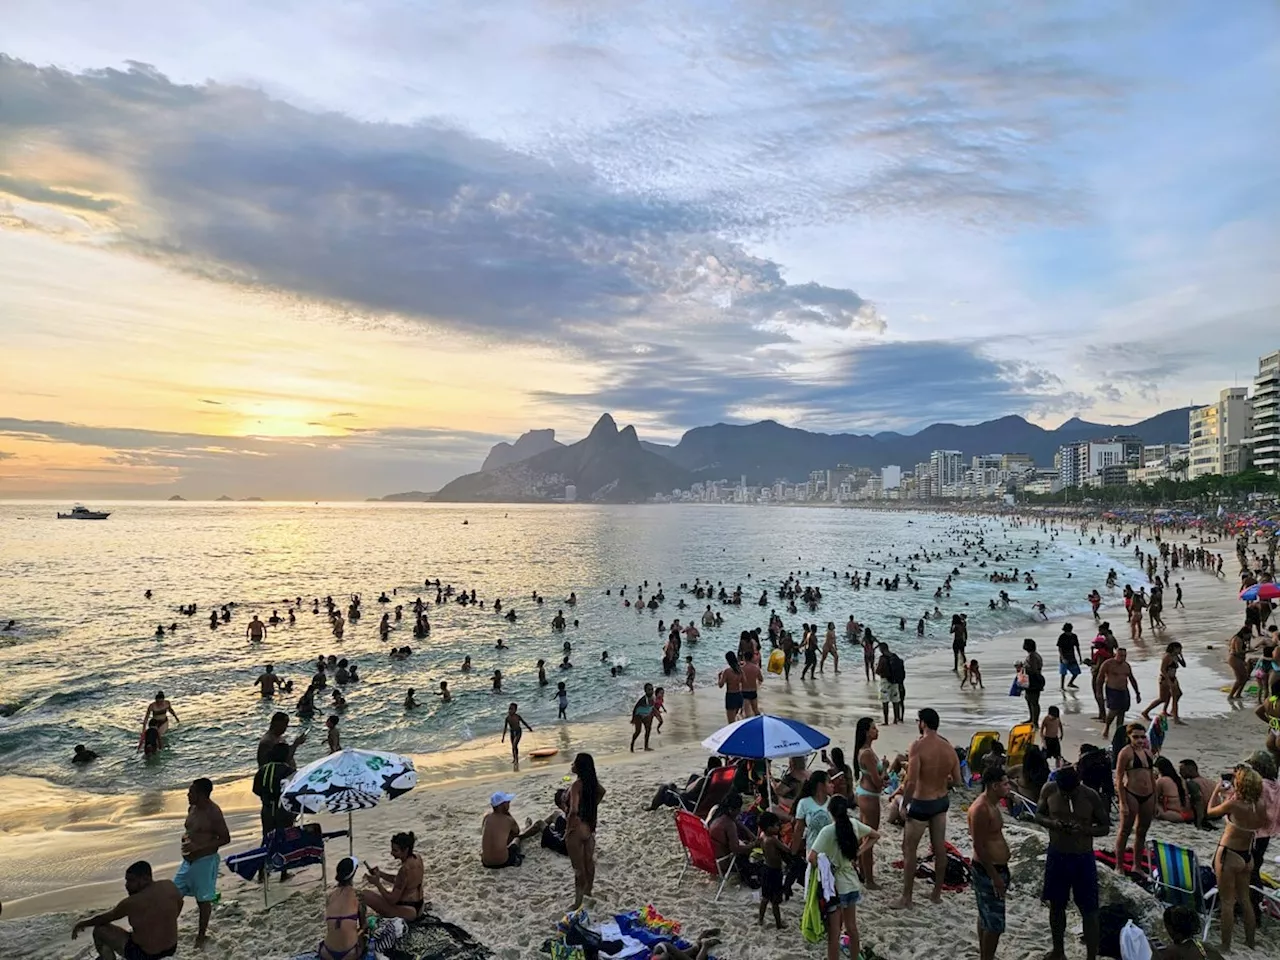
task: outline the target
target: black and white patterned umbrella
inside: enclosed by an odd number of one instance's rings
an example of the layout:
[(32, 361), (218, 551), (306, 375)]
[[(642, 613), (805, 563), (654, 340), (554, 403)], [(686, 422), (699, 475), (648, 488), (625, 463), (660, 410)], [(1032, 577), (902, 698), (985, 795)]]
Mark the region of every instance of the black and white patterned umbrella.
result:
[(418, 782), (413, 759), (400, 755), (386, 752), (352, 749), (345, 749), (314, 762), (298, 771), (285, 786), (281, 794), (282, 807), (292, 812), (321, 813), (348, 813), (377, 806), (384, 799), (394, 799), (414, 788)]

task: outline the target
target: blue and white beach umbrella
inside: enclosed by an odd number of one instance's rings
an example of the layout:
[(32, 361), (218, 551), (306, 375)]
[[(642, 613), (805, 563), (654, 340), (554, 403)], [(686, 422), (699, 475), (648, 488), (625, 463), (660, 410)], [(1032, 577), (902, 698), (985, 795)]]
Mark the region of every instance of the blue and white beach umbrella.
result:
[(831, 740), (825, 734), (799, 721), (768, 715), (760, 715), (737, 721), (721, 729), (703, 742), (704, 747), (723, 756), (763, 760), (804, 756), (826, 747)]

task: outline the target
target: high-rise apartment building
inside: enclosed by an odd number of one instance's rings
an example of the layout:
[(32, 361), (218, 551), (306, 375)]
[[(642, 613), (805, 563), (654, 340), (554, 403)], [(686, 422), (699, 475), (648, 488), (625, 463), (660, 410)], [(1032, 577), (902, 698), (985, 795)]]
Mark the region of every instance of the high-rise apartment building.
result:
[(1218, 402), (1192, 410), (1189, 415), (1190, 455), (1189, 478), (1238, 472), (1248, 464), (1242, 448), (1251, 437), (1251, 404), (1246, 387), (1234, 387), (1222, 390)]
[(1272, 475), (1280, 474), (1280, 349), (1260, 358), (1258, 375), (1254, 378), (1254, 394), (1252, 400), (1252, 434), (1249, 444), (1253, 466)]
[(944, 488), (953, 487), (961, 483), (964, 477), (965, 467), (962, 452), (957, 450), (933, 450), (930, 455), (929, 473), (932, 479), (935, 494), (942, 492)]

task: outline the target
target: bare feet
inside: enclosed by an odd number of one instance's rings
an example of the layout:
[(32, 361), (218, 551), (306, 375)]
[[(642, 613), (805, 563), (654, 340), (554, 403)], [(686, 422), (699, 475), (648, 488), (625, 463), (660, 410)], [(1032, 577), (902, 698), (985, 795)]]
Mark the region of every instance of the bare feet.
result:
[(934, 903), (941, 903), (942, 899), (942, 892), (940, 888), (936, 888), (930, 895), (930, 900)]
[(897, 910), (907, 910), (913, 908), (912, 900), (900, 899), (891, 905), (890, 904), (890, 909)]
[(882, 888), (880, 884), (872, 880), (873, 881), (868, 881), (863, 884), (864, 888), (870, 890), (878, 890)]

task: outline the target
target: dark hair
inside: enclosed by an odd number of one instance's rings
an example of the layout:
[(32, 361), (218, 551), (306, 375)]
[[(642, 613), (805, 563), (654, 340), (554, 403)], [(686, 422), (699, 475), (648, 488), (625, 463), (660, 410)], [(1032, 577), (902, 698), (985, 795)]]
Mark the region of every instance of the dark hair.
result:
[(800, 798), (811, 797), (818, 786), (827, 784), (829, 780), (828, 774), (824, 771), (818, 770), (814, 770), (809, 776), (802, 785), (801, 789)]
[(285, 725), (286, 727), (289, 722), (290, 718), (288, 713), (281, 711), (277, 711), (272, 716), (270, 722), (271, 726)]
[(852, 771), (847, 763), (842, 749), (837, 747), (830, 750), (830, 761), (833, 766), (844, 775), (846, 784), (848, 784), (853, 778)]
[(579, 801), (578, 815), (582, 821), (594, 829), (597, 823), (597, 818), (600, 788), (593, 756), (584, 752), (576, 755), (573, 764), (573, 769), (582, 785)]
[(724, 764), (721, 758), (713, 755), (708, 758), (706, 765), (704, 769), (708, 772), (713, 769), (721, 767)]
[(725, 655), (725, 659), (731, 669), (736, 673), (741, 673), (741, 668), (736, 654), (732, 651), (726, 651)]
[(148, 861), (140, 860), (133, 863), (127, 867), (125, 872), (126, 876), (132, 876), (141, 879), (151, 880), (152, 876), (152, 866)]
[(1185, 905), (1175, 905), (1167, 908), (1163, 915), (1164, 922), (1171, 936), (1175, 938), (1175, 943), (1184, 941), (1195, 936), (1200, 927), (1200, 917), (1194, 909)]
[(1173, 765), (1166, 757), (1159, 756), (1155, 758), (1154, 766), (1161, 776), (1167, 777), (1173, 780), (1177, 789), (1180, 806), (1186, 807), (1187, 797), (1183, 782)]
[(1023, 757), (1022, 772), (1022, 780), (1032, 788), (1033, 793), (1036, 797), (1050, 778), (1050, 768), (1042, 748), (1035, 744), (1031, 744), (1027, 747)]
[(202, 777), (193, 780), (191, 787), (197, 791), (197, 793), (207, 797), (211, 796), (213, 789), (213, 782), (208, 778)]
[(740, 793), (736, 791), (731, 791), (724, 799), (721, 804), (720, 809), (720, 813), (731, 812), (735, 812), (741, 809), (743, 801)]
[(982, 786), (984, 790), (990, 786), (994, 785), (1007, 778), (1007, 773), (1005, 767), (999, 764), (994, 764), (985, 768), (982, 773), (981, 780)]
[(780, 818), (775, 814), (770, 811), (766, 811), (761, 813), (758, 819), (758, 827), (762, 832), (780, 824)]
[(1023, 640), (1023, 650), (1030, 652), (1034, 652), (1036, 649), (1036, 644), (1034, 640), (1035, 639), (1027, 638)]
[(859, 758), (861, 751), (869, 744), (869, 729), (875, 722), (873, 717), (865, 716), (858, 720), (856, 726), (853, 765), (854, 771), (861, 777), (861, 767)]
[(843, 796), (838, 794), (833, 796), (828, 806), (828, 812), (833, 820), (837, 845), (843, 857), (849, 861), (856, 861), (858, 855), (859, 843), (857, 833), (848, 815), (849, 807), (849, 801)]
[(407, 853), (412, 854), (416, 840), (415, 834), (412, 831), (408, 832), (400, 832), (393, 835), (390, 841), (392, 845), (406, 851)]
[(350, 857), (346, 857), (339, 861), (336, 868), (335, 875), (336, 883), (340, 886), (347, 886), (351, 884), (356, 871), (356, 861)]
[(918, 711), (918, 719), (926, 725), (930, 730), (937, 731), (940, 725), (940, 718), (936, 710), (927, 706)]

